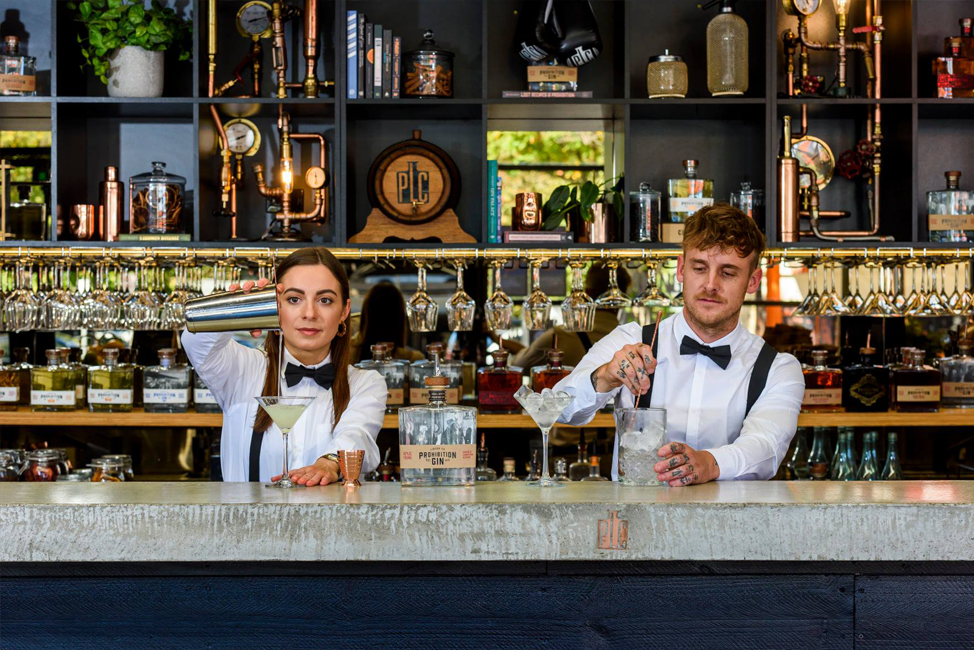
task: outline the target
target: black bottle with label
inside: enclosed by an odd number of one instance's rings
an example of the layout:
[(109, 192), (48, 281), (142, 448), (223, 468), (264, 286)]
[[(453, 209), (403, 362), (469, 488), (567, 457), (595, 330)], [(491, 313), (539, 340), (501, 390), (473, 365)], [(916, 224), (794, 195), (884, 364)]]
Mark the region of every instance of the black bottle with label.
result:
[(842, 402), (846, 411), (853, 412), (885, 412), (889, 410), (889, 393), (890, 373), (888, 368), (876, 364), (876, 350), (871, 347), (861, 347), (860, 352), (860, 363), (850, 365), (843, 370), (844, 376)]

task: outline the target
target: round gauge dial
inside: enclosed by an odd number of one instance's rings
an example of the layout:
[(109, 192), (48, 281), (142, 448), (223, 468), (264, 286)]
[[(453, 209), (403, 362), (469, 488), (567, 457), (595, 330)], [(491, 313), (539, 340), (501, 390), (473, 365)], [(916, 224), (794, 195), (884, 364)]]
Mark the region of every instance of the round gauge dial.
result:
[[(818, 190), (824, 189), (829, 183), (834, 175), (835, 165), (835, 158), (829, 146), (823, 141), (815, 137), (808, 136), (792, 143), (791, 153), (793, 157), (797, 159), (800, 166), (809, 168), (815, 172), (817, 179)], [(806, 189), (811, 185), (807, 176), (802, 176), (800, 182), (801, 188)]]
[(783, 0), (783, 5), (786, 12), (792, 15), (800, 15), (809, 16), (815, 13), (819, 8), (821, 0)]
[(271, 6), (262, 0), (253, 0), (244, 4), (237, 13), (237, 29), (244, 37), (267, 38), (271, 36)]
[(260, 144), (260, 133), (256, 125), (249, 121), (244, 119), (236, 119), (228, 121), (225, 125), (225, 129), (228, 141), (229, 150), (235, 154), (251, 156), (255, 154), (259, 148)]
[(324, 187), (327, 183), (327, 173), (321, 167), (313, 166), (308, 168), (305, 174), (305, 180), (309, 187), (316, 190)]

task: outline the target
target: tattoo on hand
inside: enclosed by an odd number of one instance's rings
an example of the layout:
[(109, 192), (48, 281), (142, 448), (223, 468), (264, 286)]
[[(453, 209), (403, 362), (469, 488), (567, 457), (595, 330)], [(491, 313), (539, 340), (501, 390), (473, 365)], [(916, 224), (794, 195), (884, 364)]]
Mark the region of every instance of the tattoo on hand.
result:
[(688, 463), (689, 462), (689, 458), (687, 454), (683, 454), (683, 461), (684, 463)]
[(685, 476), (680, 479), (680, 483), (683, 485), (687, 485), (691, 483), (693, 479), (691, 476)]
[(679, 463), (679, 459), (678, 457), (674, 457), (670, 460), (669, 465), (670, 468), (676, 467)]
[(652, 362), (651, 358), (647, 355), (644, 355), (644, 360), (646, 364), (651, 364)]
[(683, 451), (683, 446), (679, 443), (671, 443), (670, 448), (671, 453), (679, 453)]
[(617, 372), (617, 375), (624, 380), (627, 378), (627, 375), (621, 370)]
[(688, 464), (687, 467), (687, 473), (691, 473), (695, 470), (693, 470), (693, 466)]
[(635, 359), (636, 357), (635, 353), (633, 352), (629, 352), (629, 358), (631, 359)]
[(673, 470), (671, 475), (675, 478), (683, 475), (683, 473), (682, 469), (676, 469), (674, 470)]
[(646, 371), (645, 368), (641, 367), (637, 369), (637, 374), (642, 375), (646, 375)]

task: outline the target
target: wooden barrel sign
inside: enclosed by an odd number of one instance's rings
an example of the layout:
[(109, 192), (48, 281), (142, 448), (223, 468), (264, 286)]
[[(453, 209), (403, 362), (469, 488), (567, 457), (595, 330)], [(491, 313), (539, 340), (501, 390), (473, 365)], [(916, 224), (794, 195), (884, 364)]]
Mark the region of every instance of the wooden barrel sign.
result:
[(432, 221), (448, 210), (454, 209), (458, 203), (460, 192), (460, 176), (457, 166), (447, 153), (437, 146), (421, 140), (421, 131), (414, 130), (412, 139), (397, 143), (384, 150), (374, 161), (368, 174), (368, 196), (372, 206), (394, 221), (407, 225), (423, 224)]

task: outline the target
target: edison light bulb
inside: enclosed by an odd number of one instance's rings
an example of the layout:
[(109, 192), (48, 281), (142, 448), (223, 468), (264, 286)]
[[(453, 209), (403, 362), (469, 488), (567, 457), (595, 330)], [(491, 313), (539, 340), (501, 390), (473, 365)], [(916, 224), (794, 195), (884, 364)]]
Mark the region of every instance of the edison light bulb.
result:
[(833, 0), (834, 5), (835, 9), (835, 13), (838, 15), (844, 16), (848, 14), (850, 5), (852, 0)]
[(281, 178), (283, 191), (288, 194), (293, 190), (293, 163), (291, 158), (283, 158), (281, 162)]

